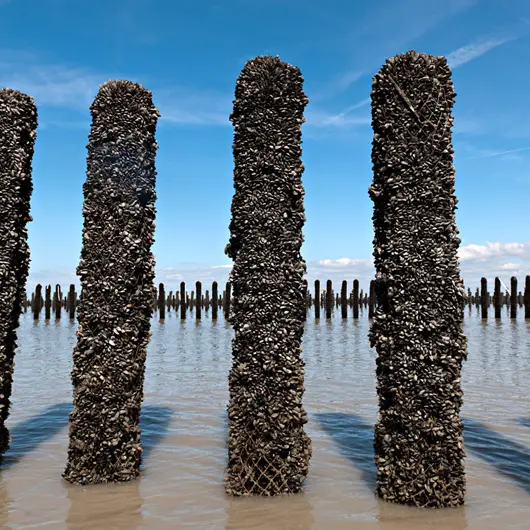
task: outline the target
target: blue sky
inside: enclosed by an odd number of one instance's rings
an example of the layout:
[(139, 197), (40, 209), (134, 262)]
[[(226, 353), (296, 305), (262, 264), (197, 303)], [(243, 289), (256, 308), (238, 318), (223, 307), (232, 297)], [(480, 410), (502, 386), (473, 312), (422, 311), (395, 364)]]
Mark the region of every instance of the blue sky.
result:
[(372, 204), (366, 191), (371, 182), (370, 80), (387, 58), (410, 49), (449, 57), (456, 93), (454, 135), (457, 196), (460, 200), (457, 221), (462, 236), (461, 263), (465, 283), (474, 288), (483, 274), (492, 279), (496, 274), (508, 284), (509, 277), (530, 274), (529, 198), (530, 192), (530, 106), (528, 100), (530, 49), (530, 2), (526, 0), (377, 0), (370, 2), (347, 0), (193, 0), (93, 0), (89, 2), (0, 0), (0, 85), (20, 90), (35, 98), (40, 116), (33, 167), (34, 189), (29, 237), (32, 259), (28, 289), (39, 283), (77, 283), (75, 273), (81, 246), (83, 183), (85, 179), (87, 138), (90, 127), (89, 106), (102, 83), (109, 79), (130, 79), (150, 89), (161, 114), (158, 127), (156, 256), (158, 280), (172, 290), (181, 281), (226, 281), (231, 262), (225, 255), (233, 190), (232, 127), (229, 120), (236, 78), (247, 60), (259, 55), (275, 55), (300, 68), (305, 78), (304, 89), (310, 99), (303, 128), (303, 152), (306, 217), (304, 252), (310, 282), (359, 278), (363, 287), (372, 277)]

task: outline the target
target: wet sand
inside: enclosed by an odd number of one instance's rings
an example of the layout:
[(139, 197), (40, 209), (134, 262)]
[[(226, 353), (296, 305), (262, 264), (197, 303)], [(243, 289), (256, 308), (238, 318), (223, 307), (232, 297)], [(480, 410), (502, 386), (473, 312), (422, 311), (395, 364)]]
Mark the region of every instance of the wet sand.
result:
[(502, 322), (482, 322), (476, 309), (466, 310), (465, 331), (469, 338), (469, 358), (463, 368), (464, 409), (468, 488), (466, 507), (434, 511), (385, 504), (374, 497), (375, 470), (372, 445), (373, 427), (377, 413), (375, 386), (375, 350), (369, 349), (367, 311), (355, 322), (350, 318), (344, 323), (338, 310), (332, 322), (315, 322), (310, 312), (303, 341), (306, 370), (305, 404), (309, 415), (307, 430), (313, 441), (313, 456), (304, 494), (276, 499), (229, 499), (223, 489), (226, 428), (227, 376), (230, 365), (232, 330), (221, 318), (214, 324), (207, 317), (200, 323), (189, 317), (183, 324), (173, 310), (162, 323), (152, 320), (153, 337), (149, 346), (142, 417), (144, 460), (142, 478), (130, 484), (86, 487), (72, 486), (60, 478), (66, 462), (68, 413), (71, 408), (71, 353), (77, 325), (66, 320), (34, 323), (29, 313), (22, 316), (14, 378), (13, 401), (8, 425), (13, 441), (0, 471), (0, 529), (40, 528), (57, 530), (136, 529), (322, 530), (363, 529), (406, 530), (522, 530), (530, 527), (530, 326), (520, 309), (517, 322), (510, 322), (504, 309)]

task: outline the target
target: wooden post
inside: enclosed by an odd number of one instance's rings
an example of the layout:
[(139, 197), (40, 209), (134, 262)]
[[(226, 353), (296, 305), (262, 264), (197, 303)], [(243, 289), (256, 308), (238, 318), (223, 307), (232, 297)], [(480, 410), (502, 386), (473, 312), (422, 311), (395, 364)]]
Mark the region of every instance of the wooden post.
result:
[(348, 300), (347, 295), (347, 281), (343, 280), (341, 288), (341, 311), (342, 315), (341, 315), (343, 319), (347, 319)]
[(58, 321), (59, 320), (61, 316), (61, 307), (62, 295), (61, 288), (59, 284), (56, 284), (55, 295), (55, 307), (54, 305), (55, 317)]
[(495, 279), (494, 296), (494, 301), (495, 319), (500, 319), (501, 317), (501, 284), (500, 280), (497, 276)]
[(196, 318), (197, 320), (201, 320), (201, 313), (202, 309), (201, 305), (202, 297), (202, 285), (200, 281), (196, 281), (196, 294), (197, 298), (196, 309)]
[(481, 279), (481, 292), (480, 297), (481, 309), (482, 313), (481, 315), (483, 319), (487, 319), (488, 315), (487, 292), (487, 279), (483, 277)]
[(321, 300), (320, 295), (321, 297), (320, 288), (320, 282), (319, 280), (315, 280), (314, 285), (315, 293), (315, 297), (314, 301), (315, 307), (314, 311), (315, 313), (315, 319), (318, 320), (320, 319), (320, 309), (321, 303), (320, 305)]
[(358, 319), (359, 317), (359, 282), (356, 278), (353, 282), (353, 319)]
[(308, 317), (307, 316), (307, 311), (308, 303), (307, 305), (308, 291), (308, 283), (307, 279), (303, 279), (303, 285), (302, 294), (304, 302), (304, 318)]
[(525, 319), (530, 319), (530, 275), (525, 276), (525, 285), (523, 298), (524, 298), (525, 315)]
[(180, 316), (181, 320), (185, 320), (186, 318), (186, 292), (185, 283), (184, 281), (180, 283)]
[(34, 304), (33, 312), (34, 316), (34, 320), (38, 320), (43, 303), (42, 300), (42, 287), (39, 283), (36, 287), (35, 291)]
[(326, 319), (331, 319), (332, 316), (333, 302), (334, 297), (333, 296), (332, 281), (328, 279), (327, 281), (326, 288)]
[(217, 319), (218, 311), (218, 285), (217, 281), (213, 281), (212, 286), (212, 320), (216, 320)]
[(375, 280), (371, 280), (370, 282), (369, 291), (369, 296), (368, 303), (369, 307), (368, 314), (368, 318), (371, 319), (373, 318), (375, 310)]
[(512, 319), (516, 319), (517, 313), (517, 279), (514, 275), (511, 278), (511, 295), (510, 300), (511, 304), (510, 313), (510, 318)]
[(231, 293), (231, 283), (229, 280), (226, 284), (225, 296), (225, 307), (223, 308), (224, 316), (225, 320), (229, 323), (230, 317)]
[(165, 320), (165, 307), (166, 303), (165, 296), (165, 287), (163, 283), (160, 283), (159, 286), (158, 304), (159, 318), (161, 320)]
[(45, 288), (45, 320), (50, 320), (51, 316), (51, 308), (52, 304), (51, 297), (51, 285), (47, 285)]

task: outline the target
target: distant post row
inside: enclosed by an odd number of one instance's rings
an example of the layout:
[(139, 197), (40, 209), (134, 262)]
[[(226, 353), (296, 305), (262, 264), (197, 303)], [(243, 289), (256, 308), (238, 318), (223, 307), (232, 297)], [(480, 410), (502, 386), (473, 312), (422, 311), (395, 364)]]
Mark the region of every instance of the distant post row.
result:
[[(231, 283), (227, 281), (222, 294), (218, 296), (218, 282), (212, 282), (211, 291), (207, 290), (202, 295), (202, 282), (197, 280), (195, 290), (187, 291), (185, 282), (181, 282), (179, 290), (166, 292), (165, 285), (160, 282), (157, 296), (152, 299), (152, 308), (161, 321), (165, 319), (166, 312), (179, 311), (181, 319), (186, 319), (187, 312), (195, 311), (196, 320), (201, 320), (203, 308), (207, 313), (211, 308), (213, 321), (217, 317), (220, 308), (227, 319), (231, 303)], [(375, 280), (371, 280), (368, 293), (359, 288), (359, 280), (353, 280), (353, 288), (348, 294), (348, 280), (342, 280), (340, 295), (332, 289), (329, 297), (327, 290), (320, 290), (320, 280), (315, 280), (315, 292), (307, 291), (307, 282), (304, 280), (306, 305), (307, 309), (314, 308), (314, 319), (320, 319), (322, 311), (325, 318), (331, 318), (334, 311), (340, 307), (342, 318), (348, 318), (348, 309), (352, 310), (352, 319), (357, 319), (362, 308), (368, 308), (368, 317), (371, 319), (377, 306), (377, 301), (374, 290)], [(495, 277), (495, 289), (493, 295), (488, 290), (487, 279), (481, 278), (481, 289), (477, 287), (474, 294), (468, 287), (464, 300), (464, 305), (475, 306), (481, 310), (482, 319), (488, 318), (488, 310), (493, 305), (495, 318), (501, 318), (501, 309), (506, 306), (510, 318), (516, 318), (518, 308), (524, 307), (524, 319), (530, 319), (530, 275), (526, 275), (524, 293), (518, 289), (518, 281), (516, 277), (511, 278), (510, 291), (502, 291), (500, 279)], [(78, 294), (73, 283), (70, 287), (65, 297), (59, 283), (53, 292), (50, 284), (45, 287), (45, 297), (42, 296), (42, 287), (39, 283), (29, 299), (24, 301), (24, 313), (30, 310), (35, 320), (40, 320), (43, 308), (45, 320), (50, 320), (53, 314), (57, 321), (64, 313), (71, 319), (75, 319), (75, 313), (78, 302)], [(315, 298), (314, 293), (320, 291), (320, 296)], [(197, 296), (202, 301), (197, 304)]]

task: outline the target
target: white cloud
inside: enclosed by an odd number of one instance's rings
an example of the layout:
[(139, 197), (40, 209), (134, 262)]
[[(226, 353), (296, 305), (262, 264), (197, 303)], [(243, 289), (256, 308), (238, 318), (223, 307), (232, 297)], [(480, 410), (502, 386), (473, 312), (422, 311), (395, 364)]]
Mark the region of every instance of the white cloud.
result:
[(519, 264), (510, 263), (506, 263), (501, 265), (500, 270), (504, 270), (509, 271), (517, 270), (521, 267), (520, 266)]
[(530, 253), (530, 243), (521, 243), (513, 242), (509, 243), (497, 242), (487, 242), (487, 245), (481, 245), (471, 244), (460, 247), (459, 252), (459, 257), (461, 262), (468, 261), (486, 261), (495, 257), (514, 256), (521, 256)]
[[(490, 286), (496, 274), (508, 286), (511, 276), (517, 276), (520, 286), (524, 286), (524, 277), (530, 273), (530, 243), (508, 242), (487, 242), (486, 245), (470, 244), (462, 246), (459, 251), (461, 275), (464, 279), (465, 285), (473, 290), (480, 284), (481, 277), (487, 277)], [(314, 286), (314, 282), (317, 278), (322, 284), (331, 279), (337, 292), (341, 281), (346, 280), (351, 291), (353, 279), (359, 280), (360, 288), (366, 291), (370, 281), (376, 276), (372, 258), (356, 258), (342, 257), (333, 259), (329, 258), (307, 262), (307, 272), (306, 277), (311, 291)], [(167, 292), (178, 289), (183, 280), (188, 291), (195, 290), (195, 281), (202, 281), (204, 291), (211, 290), (212, 281), (217, 281), (221, 293), (229, 277), (232, 264), (212, 265), (196, 263), (181, 263), (170, 268), (156, 269), (156, 284), (164, 283)], [(79, 282), (74, 271), (57, 269), (57, 271), (30, 271), (28, 282), (28, 292), (32, 293), (37, 283), (54, 285), (59, 282), (65, 292), (71, 282), (79, 289)], [(517, 255), (517, 264), (505, 259)]]
[(335, 260), (329, 259), (319, 260), (316, 264), (322, 267), (328, 267), (332, 268), (341, 267), (353, 266), (362, 267), (371, 267), (373, 264), (373, 260), (369, 259), (360, 259), (344, 258), (340, 258)]

